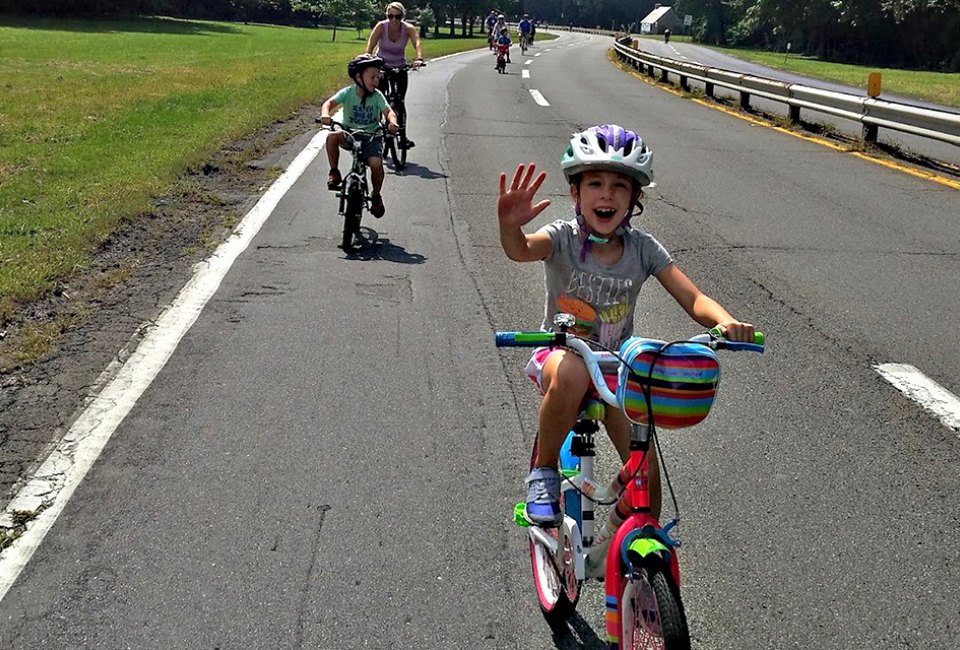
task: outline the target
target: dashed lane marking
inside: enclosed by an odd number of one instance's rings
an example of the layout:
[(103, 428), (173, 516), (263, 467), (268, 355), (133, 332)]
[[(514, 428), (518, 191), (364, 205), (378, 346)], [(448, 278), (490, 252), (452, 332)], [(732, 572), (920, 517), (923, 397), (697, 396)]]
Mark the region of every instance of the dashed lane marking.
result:
[(530, 89), (529, 91), (533, 98), (539, 106), (549, 107), (550, 105), (544, 97), (538, 90), (534, 89)]
[(522, 73), (522, 78), (529, 79), (530, 77), (530, 73), (529, 69), (524, 69), (520, 72)]
[(935, 416), (946, 426), (956, 432), (960, 433), (960, 399), (913, 366), (905, 364), (888, 363), (874, 366), (875, 370), (891, 384), (910, 398), (918, 403)]

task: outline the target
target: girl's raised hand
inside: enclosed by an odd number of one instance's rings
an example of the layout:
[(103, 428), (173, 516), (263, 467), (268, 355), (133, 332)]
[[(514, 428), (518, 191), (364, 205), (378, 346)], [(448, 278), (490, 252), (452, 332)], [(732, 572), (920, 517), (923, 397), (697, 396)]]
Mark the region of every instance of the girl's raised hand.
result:
[(528, 169), (522, 164), (518, 165), (509, 189), (506, 185), (506, 173), (500, 173), (500, 192), (498, 202), (498, 215), (501, 227), (512, 228), (518, 228), (530, 222), (551, 204), (550, 199), (545, 199), (534, 205), (533, 200), (536, 192), (544, 181), (547, 173), (542, 172), (534, 178), (536, 168), (534, 164), (530, 163)]

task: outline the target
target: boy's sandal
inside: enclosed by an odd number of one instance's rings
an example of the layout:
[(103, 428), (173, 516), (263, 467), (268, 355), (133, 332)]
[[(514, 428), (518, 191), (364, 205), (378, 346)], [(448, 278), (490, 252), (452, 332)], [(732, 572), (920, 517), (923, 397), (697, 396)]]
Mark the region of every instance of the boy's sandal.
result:
[(327, 184), (328, 190), (338, 190), (342, 182), (342, 177), (338, 169), (332, 169), (328, 175)]
[(370, 206), (370, 211), (373, 216), (378, 219), (384, 216), (385, 212), (385, 207), (382, 198), (380, 194), (371, 195)]

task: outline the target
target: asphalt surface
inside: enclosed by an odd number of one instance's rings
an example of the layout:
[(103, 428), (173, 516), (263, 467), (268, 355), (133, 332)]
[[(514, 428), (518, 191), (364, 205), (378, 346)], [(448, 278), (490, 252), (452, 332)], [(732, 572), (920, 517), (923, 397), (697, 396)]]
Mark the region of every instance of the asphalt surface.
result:
[[(883, 381), (871, 366), (887, 362), (911, 363), (955, 393), (960, 393), (960, 347), (951, 320), (960, 309), (956, 191), (714, 111), (634, 79), (605, 61), (609, 38), (570, 34), (535, 47), (529, 64), (516, 52), (508, 75), (495, 74), (492, 56), (481, 51), (435, 62), (412, 78), (408, 99), (414, 148), (407, 171), (387, 176), (385, 218), (364, 220), (369, 246), (357, 257), (340, 252), (335, 199), (323, 189), (327, 164), (319, 158), (286, 196), (107, 447), (0, 607), (0, 648), (603, 648), (602, 585), (590, 583), (569, 630), (550, 630), (538, 612), (523, 533), (511, 523), (535, 429), (537, 396), (523, 373), (524, 352), (495, 350), (492, 331), (538, 327), (543, 307), (542, 269), (509, 261), (499, 247), (495, 211), (498, 172), (532, 160), (550, 173), (541, 193), (555, 202), (536, 223), (572, 214), (557, 162), (571, 132), (590, 123), (615, 122), (638, 129), (654, 151), (657, 181), (640, 224), (659, 238), (702, 289), (769, 334), (767, 354), (724, 356), (724, 383), (712, 415), (699, 427), (663, 435), (667, 463), (681, 509), (683, 593), (696, 648), (948, 648), (955, 644), (959, 603), (960, 443), (956, 434)], [(637, 326), (647, 335), (673, 340), (700, 331), (654, 281), (641, 295)], [(529, 90), (539, 90), (551, 105), (534, 103)]]

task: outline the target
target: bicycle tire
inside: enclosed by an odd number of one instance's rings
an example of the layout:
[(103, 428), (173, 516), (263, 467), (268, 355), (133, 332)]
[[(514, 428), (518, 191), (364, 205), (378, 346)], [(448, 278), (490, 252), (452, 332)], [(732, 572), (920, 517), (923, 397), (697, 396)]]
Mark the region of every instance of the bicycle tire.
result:
[(640, 568), (633, 580), (626, 580), (619, 602), (621, 626), (620, 649), (625, 650), (691, 650), (689, 631), (679, 591), (667, 568), (662, 562), (655, 560), (646, 563)]
[[(545, 619), (551, 627), (561, 626), (575, 613), (582, 587), (582, 581), (576, 580), (571, 554), (573, 550), (567, 545), (564, 549), (563, 567), (557, 566), (556, 562), (547, 549), (530, 537), (531, 562), (534, 584), (537, 593), (540, 610)], [(535, 443), (531, 459), (531, 469), (538, 451)], [(547, 529), (552, 536), (559, 537), (557, 529)], [(563, 507), (563, 497), (561, 493), (561, 510)]]
[(391, 136), (386, 139), (386, 150), (392, 161), (395, 169), (400, 168), (400, 162), (398, 152), (397, 140), (398, 136)]
[(341, 247), (344, 251), (350, 251), (355, 249), (354, 240), (359, 234), (360, 223), (362, 214), (363, 204), (363, 197), (358, 187), (355, 187), (350, 189), (346, 199), (346, 206), (344, 212), (344, 223)]
[(396, 107), (394, 109), (397, 114), (397, 118), (399, 127), (398, 133), (395, 139), (396, 143), (395, 149), (396, 155), (393, 160), (396, 169), (403, 169), (406, 165), (407, 159), (408, 145), (406, 131), (406, 113), (405, 106), (402, 100), (399, 100)]

